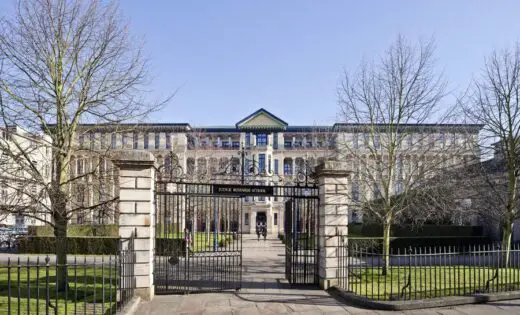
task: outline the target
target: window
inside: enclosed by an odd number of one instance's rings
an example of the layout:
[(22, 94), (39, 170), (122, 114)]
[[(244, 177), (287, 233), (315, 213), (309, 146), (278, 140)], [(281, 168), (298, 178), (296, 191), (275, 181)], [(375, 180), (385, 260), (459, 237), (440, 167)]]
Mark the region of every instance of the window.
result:
[(373, 195), (374, 199), (377, 199), (381, 197), (380, 190), (377, 184), (374, 184), (373, 189)]
[(274, 219), (273, 217), (274, 221), (274, 225), (278, 225), (278, 213), (274, 213)]
[(266, 165), (265, 154), (259, 154), (259, 161), (258, 159), (259, 165), (259, 171), (260, 173), (264, 173), (266, 168)]
[(247, 174), (245, 175), (249, 174), (249, 160), (245, 160), (244, 163), (244, 174)]
[(353, 136), (353, 147), (354, 149), (358, 149), (359, 147), (359, 138), (357, 133), (354, 133)]
[(127, 144), (128, 140), (128, 137), (126, 133), (123, 133), (122, 138), (122, 148), (125, 148)]
[(89, 135), (90, 149), (90, 150), (94, 150), (95, 140), (95, 134), (91, 132)]
[(259, 146), (267, 146), (268, 141), (267, 140), (267, 134), (257, 134), (256, 137), (256, 145)]
[(229, 148), (230, 147), (230, 143), (227, 141), (222, 141), (222, 147), (225, 148)]
[(25, 226), (25, 217), (23, 215), (19, 215), (19, 214), (15, 216), (15, 225), (18, 226)]
[(355, 182), (352, 185), (352, 201), (355, 202), (359, 202), (360, 195), (359, 192), (359, 183)]
[(149, 135), (150, 134), (146, 133), (144, 135), (143, 143), (144, 149), (148, 149), (149, 147)]
[(111, 148), (114, 149), (116, 148), (116, 135), (117, 134), (113, 133), (111, 135)]
[(445, 143), (445, 136), (444, 132), (441, 132), (439, 136), (439, 140), (441, 148), (442, 147), (444, 147)]
[(381, 148), (380, 147), (380, 135), (378, 134), (376, 135), (374, 135), (374, 147), (377, 149)]
[(289, 140), (285, 140), (284, 143), (284, 147), (287, 148), (291, 148), (292, 146), (292, 142)]
[(284, 175), (292, 175), (292, 164), (290, 163), (285, 163), (284, 166)]
[(395, 188), (395, 192), (397, 193), (401, 193), (403, 190), (403, 186), (401, 182), (397, 182), (399, 183), (396, 183)]
[(268, 155), (268, 173), (271, 173), (272, 171), (272, 160), (271, 155)]
[(407, 136), (407, 146), (408, 148), (412, 148), (413, 146), (413, 138), (411, 134)]
[(83, 147), (84, 141), (84, 135), (79, 135), (79, 139), (78, 141), (80, 146)]
[(247, 213), (245, 213), (244, 220), (244, 225), (247, 225), (245, 226), (249, 225), (249, 214)]
[(165, 147), (166, 149), (170, 149), (171, 147), (171, 135), (170, 133), (166, 133), (166, 140)]
[(273, 147), (274, 149), (278, 149), (278, 133), (274, 133), (273, 136)]
[(251, 144), (251, 140), (250, 133), (246, 133), (245, 138), (245, 144), (248, 148)]
[(155, 149), (159, 149), (160, 141), (160, 135), (159, 133), (155, 133)]
[(238, 141), (233, 141), (232, 143), (232, 147), (235, 148), (240, 148), (240, 142)]
[(106, 136), (103, 132), (101, 135), (100, 143), (101, 149), (105, 149), (106, 147)]
[(77, 165), (77, 174), (78, 176), (83, 175), (83, 159), (79, 159), (76, 161)]
[(134, 151), (136, 149), (138, 149), (138, 134), (139, 133), (135, 132), (133, 134), (133, 147)]
[(274, 162), (274, 172), (277, 176), (279, 174), (278, 159), (275, 159)]

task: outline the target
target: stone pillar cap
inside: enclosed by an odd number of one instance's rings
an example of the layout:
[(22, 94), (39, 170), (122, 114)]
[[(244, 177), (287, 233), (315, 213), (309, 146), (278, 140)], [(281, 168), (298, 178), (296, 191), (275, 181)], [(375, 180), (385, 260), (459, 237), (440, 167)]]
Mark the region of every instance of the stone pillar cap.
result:
[(326, 160), (316, 166), (315, 170), (316, 176), (320, 177), (321, 176), (348, 177), (351, 172), (348, 169), (348, 165), (345, 161), (331, 160)]
[(118, 166), (128, 165), (152, 167), (155, 163), (155, 157), (151, 152), (143, 150), (121, 150), (117, 151), (109, 152), (109, 157), (114, 164)]

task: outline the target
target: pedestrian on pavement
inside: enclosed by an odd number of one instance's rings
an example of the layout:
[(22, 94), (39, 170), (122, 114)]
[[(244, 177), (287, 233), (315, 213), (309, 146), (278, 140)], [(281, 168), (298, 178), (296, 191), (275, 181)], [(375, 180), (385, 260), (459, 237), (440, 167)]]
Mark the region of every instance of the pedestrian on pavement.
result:
[(257, 240), (259, 241), (260, 239), (261, 230), (261, 226), (259, 222), (256, 227)]
[(268, 226), (264, 225), (262, 231), (262, 236), (263, 234), (264, 241), (266, 241), (267, 231), (267, 227)]

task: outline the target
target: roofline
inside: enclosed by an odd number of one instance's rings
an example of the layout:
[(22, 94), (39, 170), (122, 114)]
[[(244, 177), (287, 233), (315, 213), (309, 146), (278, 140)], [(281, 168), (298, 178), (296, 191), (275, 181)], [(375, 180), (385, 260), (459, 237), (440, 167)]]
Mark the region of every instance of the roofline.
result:
[[(146, 130), (183, 131), (187, 132), (191, 130), (191, 126), (187, 123), (125, 123), (121, 124), (105, 123), (99, 124), (90, 123), (86, 124), (78, 124), (78, 130), (83, 130), (88, 129), (108, 131), (115, 130), (120, 129), (118, 130), (133, 129)], [(47, 126), (51, 129), (54, 128), (57, 124), (50, 124)], [(45, 130), (43, 126), (41, 130)]]
[(261, 112), (265, 112), (266, 113), (274, 118), (279, 121), (286, 127), (288, 126), (288, 123), (278, 117), (270, 112), (263, 108), (261, 108), (256, 111), (239, 121), (238, 121), (235, 125), (238, 130), (238, 126), (242, 123), (248, 120)]
[[(480, 124), (443, 124), (427, 123), (422, 124), (401, 124), (395, 125), (401, 128), (405, 128), (418, 129), (422, 128), (431, 129), (447, 129), (445, 128), (454, 129), (469, 129), (479, 131), (486, 125)], [(346, 129), (355, 129), (370, 126), (378, 127), (380, 128), (389, 126), (389, 124), (375, 124), (353, 123), (335, 123), (332, 127), (333, 131), (342, 131)]]

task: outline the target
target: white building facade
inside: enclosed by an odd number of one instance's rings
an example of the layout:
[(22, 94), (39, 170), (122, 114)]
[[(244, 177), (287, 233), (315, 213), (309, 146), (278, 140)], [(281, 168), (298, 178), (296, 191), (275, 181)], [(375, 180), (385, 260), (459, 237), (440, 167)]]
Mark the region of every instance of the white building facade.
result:
[[(147, 150), (154, 154), (158, 166), (171, 164), (170, 157), (173, 152), (182, 171), (182, 180), (187, 182), (226, 183), (253, 185), (293, 185), (304, 179), (320, 161), (331, 158), (346, 159), (351, 165), (351, 172), (355, 167), (357, 158), (361, 156), (369, 160), (371, 153), (350, 158), (343, 148), (346, 144), (360, 151), (364, 150), (361, 140), (363, 125), (336, 124), (328, 126), (293, 126), (264, 109), (260, 109), (233, 125), (216, 127), (192, 126), (188, 123), (144, 124), (117, 126), (97, 126), (83, 125), (78, 131), (78, 142), (80, 149), (73, 159), (71, 169), (79, 171), (87, 167), (103, 167), (105, 171), (111, 169), (103, 192), (117, 196), (117, 170), (103, 165), (109, 162), (99, 162), (99, 154), (92, 160), (92, 152), (119, 150)], [(242, 233), (254, 233), (257, 222), (266, 223), (269, 232), (275, 234), (283, 232), (284, 199), (272, 197), (246, 197), (243, 201), (242, 217), (238, 227)], [(409, 137), (435, 139), (435, 143), (442, 141), (441, 145), (450, 142), (456, 146), (467, 147), (478, 142), (479, 126), (461, 127), (456, 125), (418, 126), (407, 126), (418, 135), (410, 134)], [(474, 150), (465, 150), (452, 158), (450, 164), (456, 164), (476, 157)], [(91, 192), (85, 202), (92, 203), (99, 199), (95, 192)], [(408, 154), (412, 159), (414, 150), (420, 150), (411, 140)], [(72, 219), (73, 223), (83, 224), (89, 213), (80, 218)], [(116, 222), (117, 209), (114, 209), (114, 216), (106, 222)], [(351, 212), (351, 222), (360, 216)], [(352, 197), (359, 194), (353, 185)], [(240, 175), (243, 166), (244, 176)]]

